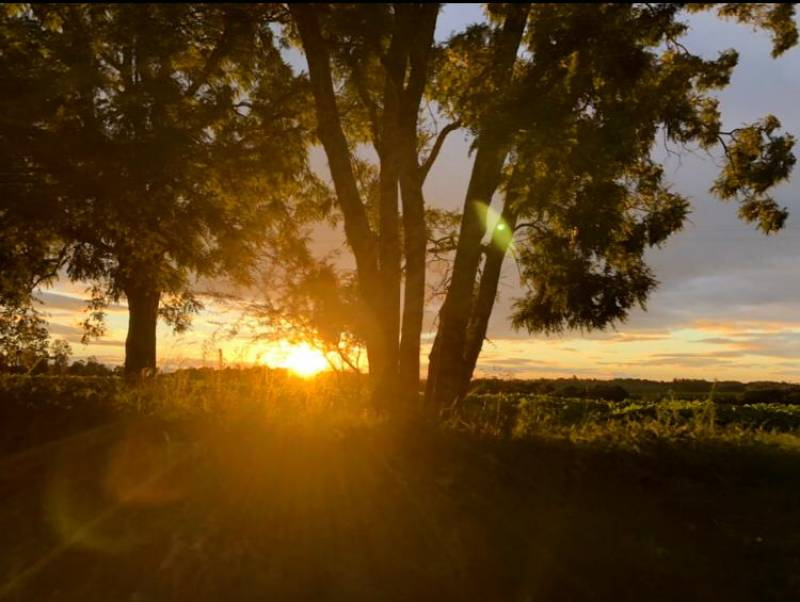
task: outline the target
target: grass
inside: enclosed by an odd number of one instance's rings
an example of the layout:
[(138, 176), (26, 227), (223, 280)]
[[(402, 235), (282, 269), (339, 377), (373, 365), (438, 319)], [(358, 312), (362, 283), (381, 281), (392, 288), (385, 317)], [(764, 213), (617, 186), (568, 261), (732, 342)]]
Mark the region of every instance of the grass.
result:
[(456, 414), (441, 419), (391, 420), (370, 410), (360, 384), (331, 378), (305, 381), (265, 371), (184, 373), (156, 380), (133, 391), (116, 382), (61, 379), (0, 381), (5, 449), (0, 461), (0, 527), (5, 537), (0, 552), (0, 600), (531, 600), (787, 600), (800, 598), (800, 528), (797, 431), (776, 407), (774, 422), (751, 418), (770, 414), (770, 407), (734, 412), (705, 400), (658, 406), (514, 396), (472, 397)]
[(671, 441), (676, 444), (692, 441), (724, 441), (737, 445), (761, 443), (792, 447), (800, 441), (800, 406), (775, 403), (743, 404), (716, 403), (712, 398), (701, 400), (640, 401), (611, 402), (587, 399), (568, 399), (537, 395), (482, 394), (470, 397), (448, 421), (452, 426), (503, 438), (526, 438), (535, 437), (552, 438), (635, 449), (649, 441)]

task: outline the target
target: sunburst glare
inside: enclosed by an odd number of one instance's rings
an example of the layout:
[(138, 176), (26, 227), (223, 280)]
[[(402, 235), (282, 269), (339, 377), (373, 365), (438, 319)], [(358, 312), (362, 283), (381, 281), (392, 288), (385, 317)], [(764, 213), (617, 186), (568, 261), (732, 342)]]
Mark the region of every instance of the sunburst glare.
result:
[(308, 343), (288, 344), (262, 358), (263, 363), (272, 367), (287, 369), (301, 377), (307, 378), (315, 375), (330, 368), (329, 362), (321, 351), (312, 347)]

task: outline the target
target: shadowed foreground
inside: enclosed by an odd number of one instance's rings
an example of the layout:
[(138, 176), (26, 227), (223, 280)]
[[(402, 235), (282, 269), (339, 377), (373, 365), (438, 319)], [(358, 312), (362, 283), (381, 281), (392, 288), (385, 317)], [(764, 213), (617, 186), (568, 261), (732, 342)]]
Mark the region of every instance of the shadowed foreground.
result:
[(430, 427), (401, 427), (367, 421), (339, 425), (315, 419), (298, 426), (181, 424), (133, 419), (91, 430), (31, 450), (9, 454), (2, 461), (0, 528), (4, 535), (0, 568), (4, 576), (3, 600), (261, 600), (268, 599), (459, 600), (784, 600), (800, 597), (800, 513), (797, 509), (799, 457), (764, 446), (745, 449), (724, 445), (690, 449), (668, 443), (640, 453), (602, 450), (560, 441), (491, 439)]

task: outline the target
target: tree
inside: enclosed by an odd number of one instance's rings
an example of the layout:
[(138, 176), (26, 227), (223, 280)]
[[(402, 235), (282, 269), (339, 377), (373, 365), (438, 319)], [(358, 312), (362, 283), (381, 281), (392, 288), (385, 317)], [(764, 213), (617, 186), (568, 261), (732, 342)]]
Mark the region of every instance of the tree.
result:
[[(371, 370), (385, 386), (398, 377), (407, 391), (415, 390), (422, 308), (424, 304), (426, 213), (422, 184), (447, 134), (462, 125), (473, 135), (474, 164), (469, 179), (451, 272), (428, 369), (427, 398), (440, 405), (463, 398), (483, 343), (505, 256), (513, 249), (528, 294), (516, 303), (513, 324), (533, 332), (578, 328), (601, 328), (625, 318), (633, 305), (642, 305), (657, 282), (643, 258), (646, 248), (659, 245), (681, 227), (689, 208), (689, 201), (672, 192), (651, 152), (659, 134), (671, 143), (723, 149), (726, 163), (713, 191), (723, 199), (739, 198), (741, 217), (769, 233), (781, 228), (787, 214), (767, 192), (787, 177), (794, 162), (792, 136), (779, 133), (779, 121), (770, 115), (757, 123), (725, 132), (714, 91), (727, 85), (738, 56), (730, 49), (711, 61), (692, 54), (679, 41), (689, 27), (680, 20), (687, 11), (709, 10), (771, 32), (775, 57), (797, 42), (792, 6), (743, 4), (733, 5), (489, 5), (487, 23), (472, 26), (441, 47), (432, 40), (437, 11), (429, 5), (384, 5), (360, 6), (291, 6), (292, 18), (307, 61), (316, 110), (318, 138), (326, 152), (348, 242), (355, 256), (358, 290), (369, 324), (364, 332)], [(370, 142), (378, 155), (377, 181), (370, 197), (359, 184), (359, 144)], [(452, 122), (437, 135), (419, 117), (422, 99), (433, 100)], [(420, 159), (420, 149), (427, 140), (435, 140), (426, 159)], [(402, 224), (398, 218), (398, 182), (402, 201)], [(499, 193), (500, 209), (492, 209), (493, 197)]]
[[(156, 322), (160, 315), (179, 330), (188, 326), (188, 316), (201, 306), (191, 289), (193, 277), (225, 274), (243, 277), (270, 238), (290, 237), (300, 216), (290, 198), (302, 194), (306, 159), (302, 104), (304, 86), (280, 56), (270, 24), (283, 9), (275, 6), (151, 5), (16, 5), (5, 9), (0, 20), (0, 74), (4, 89), (0, 134), (5, 169), (0, 181), (3, 217), (22, 235), (40, 229), (29, 252), (49, 272), (62, 267), (71, 279), (93, 283), (92, 317), (102, 319), (104, 305), (125, 295), (130, 315), (125, 364), (126, 374), (137, 375), (156, 366)], [(19, 242), (12, 248), (4, 239), (2, 252), (18, 256)], [(98, 323), (86, 323), (96, 335)], [(22, 259), (24, 269), (34, 265)]]
[(56, 340), (51, 343), (49, 357), (52, 361), (52, 367), (57, 373), (62, 374), (66, 373), (69, 365), (69, 358), (72, 354), (72, 348), (66, 340), (60, 339), (62, 340)]
[(32, 305), (28, 304), (21, 306), (5, 304), (0, 307), (0, 370), (16, 372), (30, 372), (39, 364), (46, 361), (48, 357), (48, 345), (49, 339), (45, 321)]
[[(439, 6), (435, 4), (376, 4), (368, 5), (290, 5), (297, 36), (306, 56), (317, 121), (317, 135), (327, 155), (338, 207), (343, 215), (345, 235), (355, 257), (357, 286), (363, 309), (363, 338), (366, 343), (371, 375), (375, 380), (378, 393), (391, 392), (396, 396), (416, 395), (419, 382), (420, 338), (424, 307), (427, 233), (422, 185), (445, 137), (455, 126), (444, 128), (431, 146), (425, 159), (420, 158), (424, 137), (420, 136), (419, 112), (428, 79), (434, 32)], [(358, 159), (355, 149), (359, 143), (370, 143), (378, 155), (378, 169), (372, 198), (359, 186)], [(371, 208), (377, 208), (376, 216), (370, 220)]]
[[(671, 192), (651, 151), (659, 135), (676, 144), (695, 143), (707, 150), (721, 145), (726, 163), (712, 191), (723, 199), (739, 198), (740, 216), (768, 233), (781, 229), (787, 213), (768, 195), (771, 188), (787, 178), (796, 158), (791, 154), (794, 138), (778, 133), (779, 123), (775, 116), (725, 132), (717, 101), (710, 93), (727, 85), (737, 61), (737, 52), (728, 49), (711, 61), (690, 53), (679, 41), (689, 27), (679, 19), (687, 11), (708, 10), (713, 5), (491, 5), (490, 23), (475, 26), (449, 40), (437, 74), (438, 98), (447, 114), (460, 119), (474, 134), (475, 159), (466, 196), (450, 285), (441, 311), (428, 374), (427, 397), (436, 404), (451, 404), (463, 398), (478, 358), (497, 291), (501, 265), (512, 245), (527, 294), (516, 302), (512, 323), (533, 332), (573, 328), (596, 329), (624, 319), (632, 305), (642, 305), (657, 281), (642, 257), (647, 247), (658, 246), (683, 225), (689, 201)], [(720, 5), (717, 14), (767, 29), (773, 36), (775, 57), (798, 42), (791, 5)], [(502, 194), (500, 210), (490, 209), (495, 192)]]

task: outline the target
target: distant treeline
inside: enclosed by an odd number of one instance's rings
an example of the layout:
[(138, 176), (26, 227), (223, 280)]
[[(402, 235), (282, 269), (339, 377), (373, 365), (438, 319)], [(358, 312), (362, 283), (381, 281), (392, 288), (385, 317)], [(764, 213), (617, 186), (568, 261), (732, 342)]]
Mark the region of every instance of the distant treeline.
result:
[[(681, 400), (705, 400), (710, 398), (717, 402), (740, 404), (773, 403), (800, 404), (800, 384), (770, 381), (741, 382), (737, 381), (712, 381), (701, 379), (675, 379), (668, 381), (628, 378), (604, 380), (596, 379), (581, 379), (573, 377), (550, 379), (517, 379), (483, 378), (473, 379), (470, 394), (477, 395), (498, 393), (540, 395), (578, 399), (592, 399), (608, 401), (640, 400), (657, 401), (666, 399)], [(57, 376), (120, 377), (123, 373), (122, 368), (108, 366), (91, 357), (87, 359), (74, 361), (64, 367), (42, 362), (29, 372), (29, 376)], [(185, 368), (172, 373), (191, 379), (205, 379), (219, 371), (213, 368)], [(267, 370), (271, 372), (287, 372), (283, 369), (271, 369), (261, 366), (249, 368), (226, 368), (224, 372), (237, 372), (245, 374)], [(25, 374), (22, 370), (0, 370), (0, 374)], [(357, 374), (350, 374), (350, 378), (362, 380)]]
[(44, 359), (38, 362), (30, 370), (20, 366), (0, 366), (0, 374), (9, 374), (41, 376), (47, 375), (54, 376), (95, 376), (99, 377), (110, 376), (121, 376), (123, 371), (121, 366), (110, 366), (100, 362), (93, 356), (86, 359), (76, 360), (69, 363), (65, 362), (60, 364)]
[(711, 381), (700, 379), (675, 379), (671, 381), (659, 381), (629, 378), (606, 380), (569, 378), (549, 379), (514, 379), (480, 378), (473, 381), (471, 392), (476, 394), (491, 393), (542, 394), (568, 398), (587, 398), (611, 401), (622, 401), (626, 399), (658, 400), (663, 399), (691, 400), (712, 398), (716, 401), (724, 403), (785, 403), (800, 404), (800, 385), (782, 382), (760, 381), (746, 383), (735, 381)]

